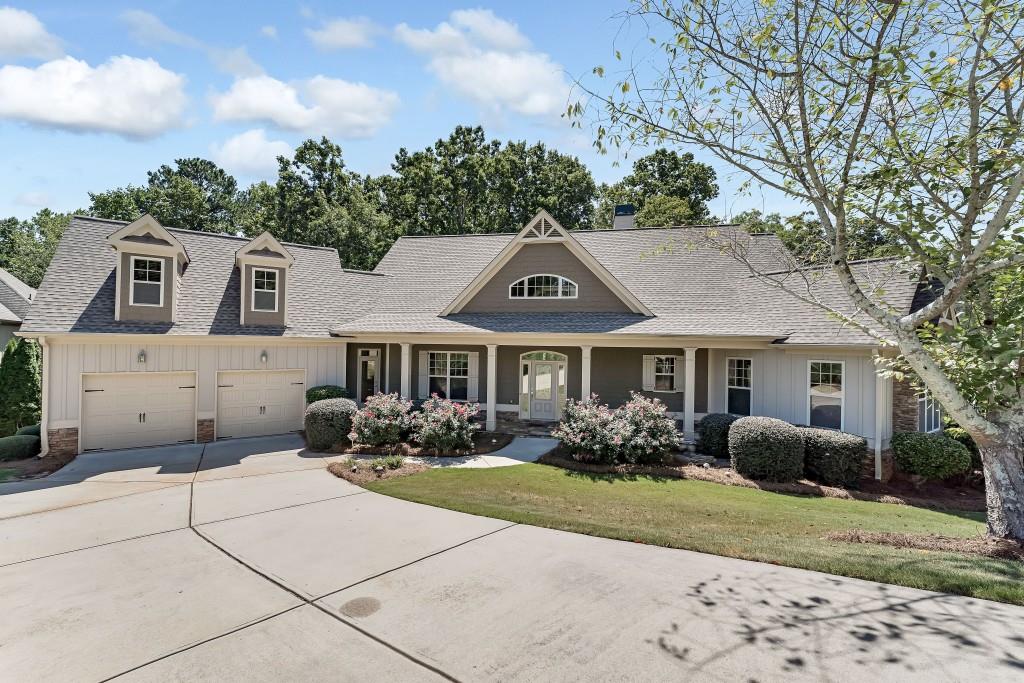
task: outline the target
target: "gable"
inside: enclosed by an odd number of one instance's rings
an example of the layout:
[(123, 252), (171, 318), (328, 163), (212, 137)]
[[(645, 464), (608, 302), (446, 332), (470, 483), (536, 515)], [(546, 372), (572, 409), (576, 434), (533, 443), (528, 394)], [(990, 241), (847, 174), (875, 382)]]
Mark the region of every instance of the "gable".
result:
[[(631, 312), (629, 307), (585, 264), (562, 243), (555, 242), (524, 244), (483, 286), (461, 309), (462, 313), (519, 312)], [(509, 299), (509, 287), (518, 280), (536, 274), (558, 275), (572, 280), (577, 286), (577, 296), (573, 299)]]

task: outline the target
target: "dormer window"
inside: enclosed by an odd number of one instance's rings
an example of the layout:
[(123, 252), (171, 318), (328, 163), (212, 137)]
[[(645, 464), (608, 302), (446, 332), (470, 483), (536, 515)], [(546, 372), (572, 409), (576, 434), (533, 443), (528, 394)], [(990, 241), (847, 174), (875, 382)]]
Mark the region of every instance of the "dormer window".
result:
[(132, 279), (130, 293), (130, 305), (135, 306), (163, 307), (163, 272), (164, 260), (132, 256), (131, 262)]
[(253, 289), (252, 306), (254, 311), (269, 312), (278, 312), (278, 292), (277, 279), (278, 275), (277, 270), (257, 268), (253, 268)]
[(577, 298), (578, 287), (574, 281), (559, 275), (543, 274), (537, 274), (522, 278), (510, 284), (509, 299), (549, 299), (564, 298), (573, 299)]

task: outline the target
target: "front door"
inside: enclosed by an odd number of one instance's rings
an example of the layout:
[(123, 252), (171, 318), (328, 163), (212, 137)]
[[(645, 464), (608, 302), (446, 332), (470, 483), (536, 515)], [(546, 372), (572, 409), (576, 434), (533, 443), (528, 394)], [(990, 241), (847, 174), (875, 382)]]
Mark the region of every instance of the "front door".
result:
[(531, 419), (554, 420), (557, 416), (557, 363), (535, 361), (533, 364), (532, 381)]
[(359, 399), (362, 403), (369, 397), (374, 395), (378, 391), (377, 376), (377, 358), (363, 358), (360, 362), (360, 374)]

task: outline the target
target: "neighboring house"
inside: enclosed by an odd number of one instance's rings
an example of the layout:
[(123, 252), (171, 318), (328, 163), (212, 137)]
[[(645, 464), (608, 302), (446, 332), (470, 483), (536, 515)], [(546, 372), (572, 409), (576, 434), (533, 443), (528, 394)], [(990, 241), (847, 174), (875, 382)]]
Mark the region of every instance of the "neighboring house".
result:
[[(727, 236), (758, 269), (781, 266), (788, 254), (774, 235), (747, 235), (734, 226), (568, 232), (543, 210), (519, 233), (400, 238), (372, 273), (342, 269), (334, 250), (280, 243), (268, 234), (252, 239), (166, 228), (148, 215), (129, 223), (74, 217), (63, 237), (21, 333), (42, 340), (44, 351), (44, 423), (50, 449), (65, 452), (279, 433), (301, 428), (305, 387), (321, 384), (344, 384), (358, 400), (378, 390), (421, 399), (433, 393), (481, 403), (490, 429), (501, 419), (558, 420), (564, 400), (598, 393), (603, 401), (619, 405), (633, 390), (662, 399), (690, 437), (696, 420), (708, 412), (750, 413), (843, 430), (864, 436), (879, 451), (888, 444), (894, 415), (892, 383), (876, 374), (872, 356), (882, 349), (874, 337), (835, 320), (826, 311), (752, 277), (747, 266), (708, 243), (712, 236)], [(896, 310), (909, 311), (921, 278), (890, 260), (857, 264), (855, 273)], [(856, 311), (830, 270), (816, 269), (792, 277), (824, 301), (852, 314)]]
[(19, 330), (24, 319), (28, 312), (36, 291), (4, 269), (0, 268), (0, 359), (11, 337)]

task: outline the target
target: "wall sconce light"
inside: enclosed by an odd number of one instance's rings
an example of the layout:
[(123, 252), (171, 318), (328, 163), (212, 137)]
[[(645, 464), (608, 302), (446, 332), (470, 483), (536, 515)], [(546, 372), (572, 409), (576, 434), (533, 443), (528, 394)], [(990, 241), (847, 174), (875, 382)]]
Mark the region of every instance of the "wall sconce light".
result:
[(138, 363), (144, 364), (146, 361), (146, 353), (144, 349), (143, 349), (139, 351), (137, 358)]
[(268, 360), (268, 355), (266, 350), (262, 350), (261, 354), (259, 359), (261, 363), (266, 363)]

